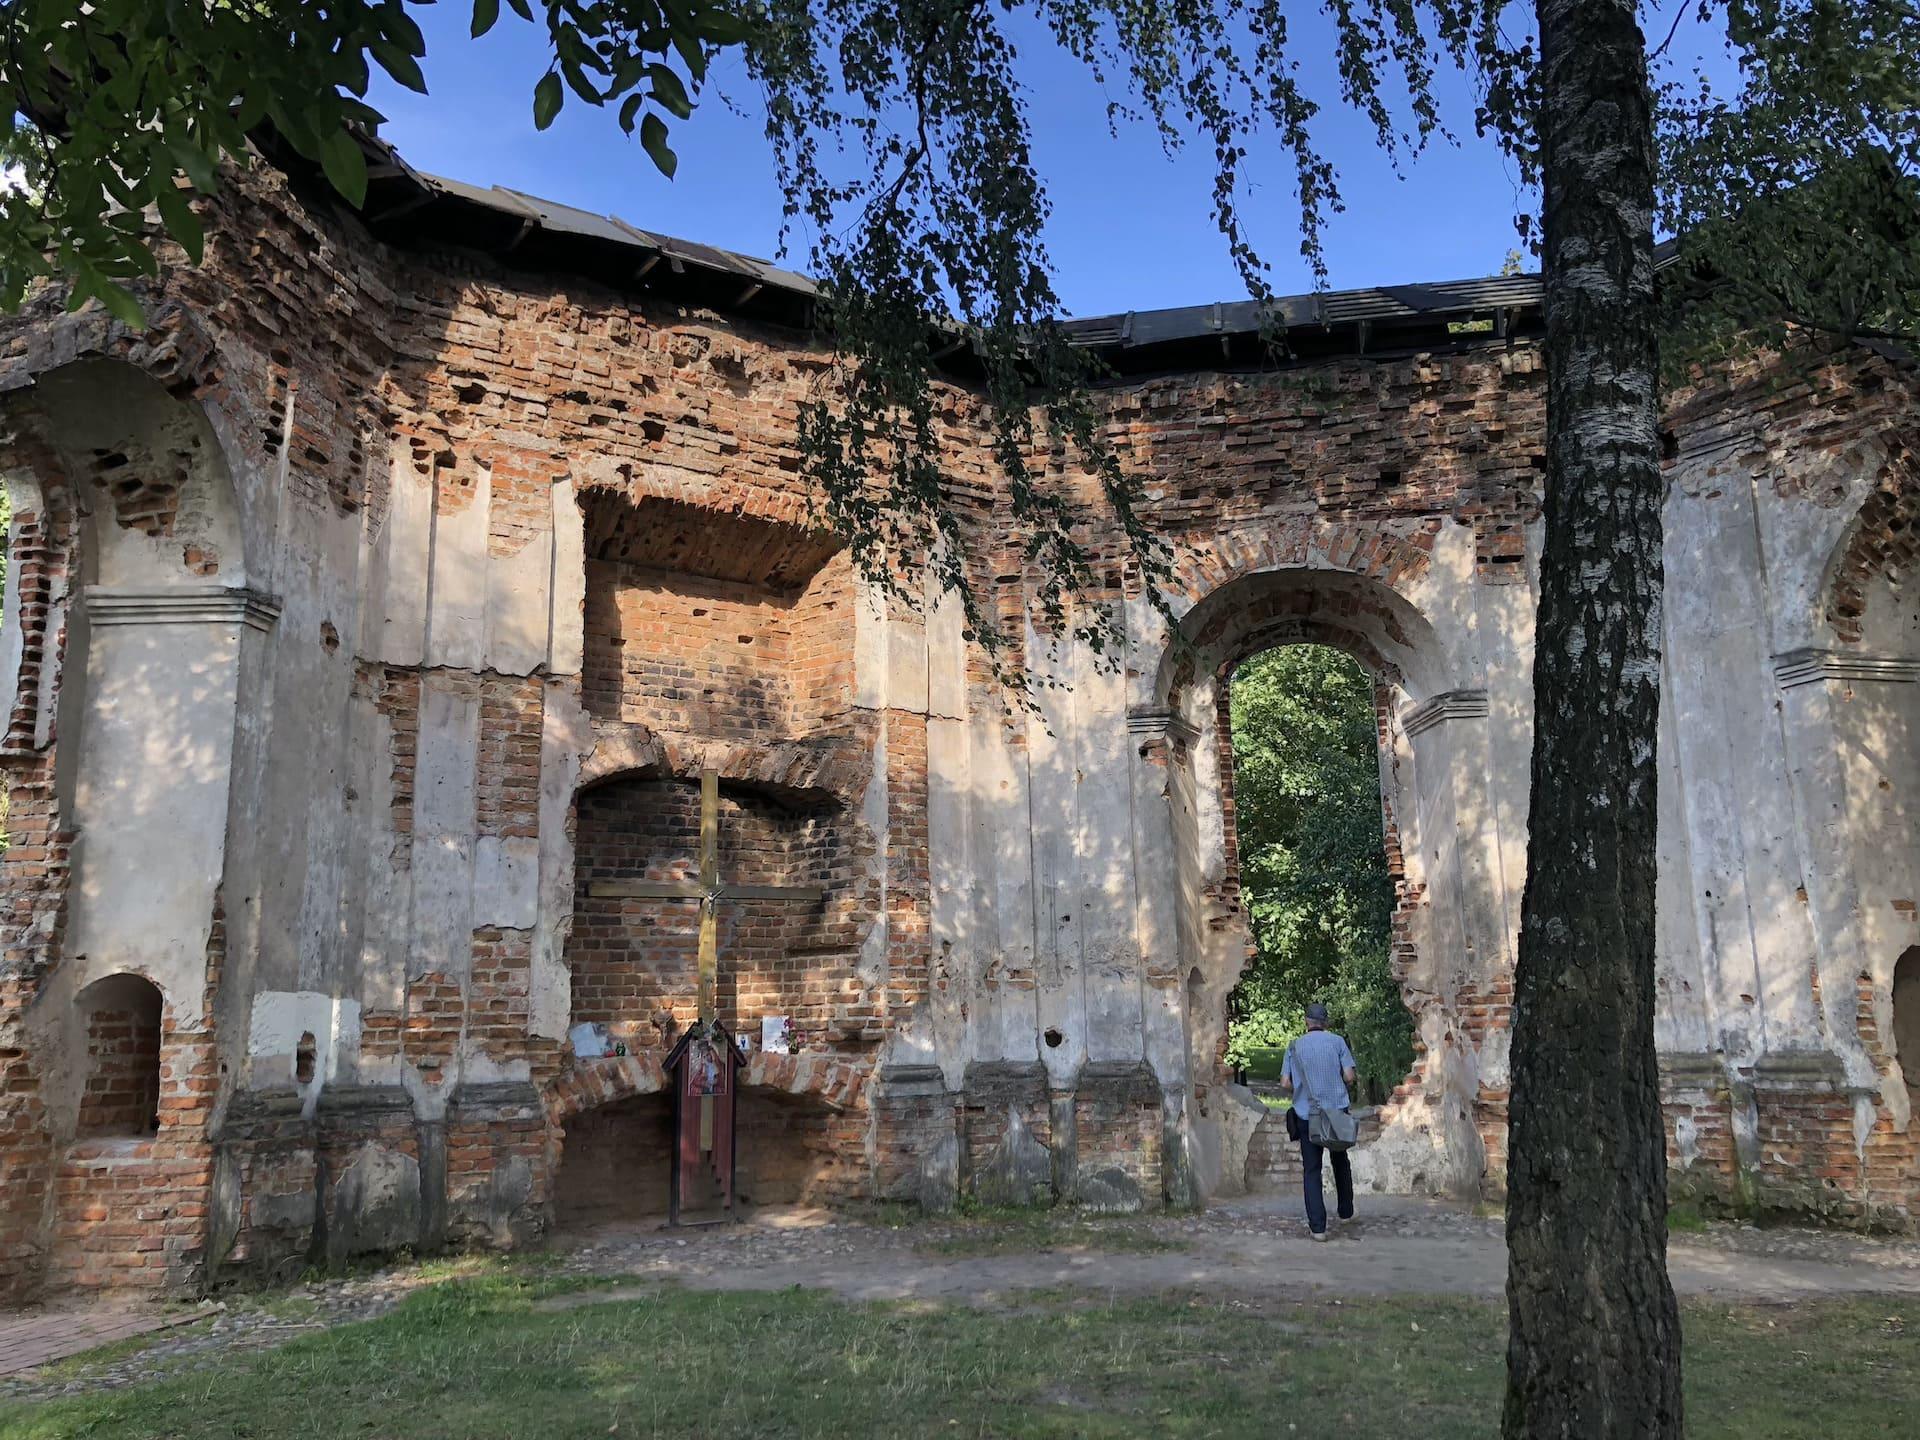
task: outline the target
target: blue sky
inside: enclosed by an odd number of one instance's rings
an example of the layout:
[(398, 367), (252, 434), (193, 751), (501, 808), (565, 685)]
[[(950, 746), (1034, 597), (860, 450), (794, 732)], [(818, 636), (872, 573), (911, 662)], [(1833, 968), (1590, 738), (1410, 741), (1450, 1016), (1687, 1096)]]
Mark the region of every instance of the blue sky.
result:
[[(780, 196), (749, 88), (737, 63), (722, 63), (692, 119), (675, 126), (678, 176), (664, 180), (606, 112), (571, 97), (553, 128), (537, 133), (531, 119), (531, 89), (546, 66), (541, 33), (504, 10), (499, 25), (481, 41), (470, 40), (468, 0), (443, 0), (415, 13), (428, 36), (425, 98), (387, 83), (369, 97), (389, 118), (382, 132), (415, 167), (473, 183), (502, 185), (624, 219), (644, 228), (772, 258), (779, 244)], [(1067, 311), (1084, 315), (1244, 298), (1245, 291), (1210, 216), (1211, 152), (1203, 147), (1168, 158), (1143, 126), (1108, 136), (1102, 95), (1076, 63), (1039, 38), (1022, 48), (1038, 161), (1055, 207), (1048, 240)], [(1512, 168), (1491, 145), (1472, 137), (1467, 88), (1452, 80), (1446, 112), (1461, 129), (1458, 146), (1438, 142), (1396, 177), (1365, 124), (1342, 106), (1329, 86), (1323, 99), (1321, 142), (1340, 168), (1348, 206), (1327, 237), (1331, 283), (1335, 288), (1494, 274), (1517, 239), (1513, 217), (1525, 203)], [(1280, 293), (1309, 291), (1313, 277), (1298, 253), (1298, 228), (1285, 159), (1276, 149), (1270, 164), (1257, 164), (1246, 211)], [(1300, 57), (1326, 55), (1323, 23), (1315, 15), (1296, 27)], [(787, 262), (804, 268), (804, 237), (797, 237)], [(747, 114), (719, 103), (723, 92)]]

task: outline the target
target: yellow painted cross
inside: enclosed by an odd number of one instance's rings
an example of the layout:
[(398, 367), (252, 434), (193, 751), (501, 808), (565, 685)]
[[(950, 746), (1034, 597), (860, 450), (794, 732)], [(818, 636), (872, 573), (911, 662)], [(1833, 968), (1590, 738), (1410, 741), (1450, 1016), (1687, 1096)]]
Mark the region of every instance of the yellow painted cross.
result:
[(606, 880), (589, 882), (588, 895), (596, 897), (690, 900), (700, 902), (698, 954), (698, 1014), (703, 1025), (713, 1022), (717, 1012), (717, 914), (720, 902), (765, 900), (814, 903), (825, 895), (823, 887), (729, 884), (719, 877), (719, 774), (710, 768), (701, 771), (701, 804), (699, 868), (697, 881)]

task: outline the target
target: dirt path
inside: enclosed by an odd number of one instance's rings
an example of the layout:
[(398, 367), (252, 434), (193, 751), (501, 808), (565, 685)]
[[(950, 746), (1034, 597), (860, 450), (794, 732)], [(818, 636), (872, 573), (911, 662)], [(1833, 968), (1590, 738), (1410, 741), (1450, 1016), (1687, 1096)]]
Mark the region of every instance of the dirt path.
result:
[[(987, 1304), (1025, 1292), (1063, 1289), (1128, 1294), (1188, 1289), (1281, 1295), (1320, 1290), (1353, 1295), (1420, 1294), (1495, 1297), (1504, 1289), (1506, 1256), (1500, 1222), (1445, 1205), (1395, 1197), (1367, 1197), (1357, 1222), (1337, 1228), (1329, 1244), (1310, 1243), (1291, 1197), (1260, 1196), (1217, 1206), (1202, 1216), (1062, 1223), (1050, 1231), (1013, 1228), (1001, 1245), (986, 1227), (931, 1225), (882, 1232), (815, 1212), (779, 1212), (729, 1232), (705, 1232), (687, 1240), (658, 1231), (601, 1231), (573, 1255), (568, 1267), (597, 1274), (625, 1274), (713, 1290), (827, 1289), (851, 1299), (960, 1301)], [(1680, 1294), (1765, 1302), (1859, 1293), (1920, 1294), (1920, 1243), (1827, 1232), (1717, 1226), (1670, 1242), (1670, 1272)], [(953, 1254), (978, 1240), (986, 1253)]]

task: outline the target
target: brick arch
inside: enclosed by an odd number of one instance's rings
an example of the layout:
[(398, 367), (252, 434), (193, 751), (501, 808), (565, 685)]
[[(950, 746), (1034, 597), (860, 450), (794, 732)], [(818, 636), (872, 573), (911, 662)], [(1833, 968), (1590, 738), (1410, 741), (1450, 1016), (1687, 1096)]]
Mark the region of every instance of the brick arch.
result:
[(1224, 681), (1242, 663), (1265, 651), (1295, 644), (1321, 645), (1341, 651), (1354, 659), (1379, 682), (1389, 687), (1404, 687), (1404, 677), (1399, 667), (1365, 634), (1337, 623), (1304, 617), (1276, 619), (1250, 628), (1243, 633), (1237, 652), (1224, 663), (1221, 674)]
[(1377, 581), (1397, 590), (1423, 577), (1430, 565), (1433, 547), (1442, 522), (1434, 518), (1404, 532), (1377, 525), (1307, 522), (1242, 528), (1183, 543), (1163, 590), (1176, 616), (1182, 616), (1209, 597), (1246, 578), (1286, 570), (1333, 571)]
[[(147, 328), (137, 332), (93, 307), (73, 314), (56, 314), (53, 307), (37, 318), (31, 332), (36, 342), (31, 350), (0, 369), (0, 390), (23, 392), (41, 378), (76, 361), (106, 360), (124, 363), (159, 384), (174, 400), (198, 406), (224, 420), (232, 435), (278, 439), (277, 416), (262, 415), (254, 408), (244, 389), (235, 389), (217, 346), (200, 315), (175, 299), (148, 297)], [(284, 397), (284, 384), (275, 390)]]
[[(342, 381), (337, 392), (308, 403), (297, 425), (290, 357), (283, 350), (226, 352), (200, 309), (171, 293), (145, 292), (146, 328), (135, 332), (93, 305), (73, 314), (62, 313), (63, 294), (54, 291), (22, 313), (34, 343), (25, 353), (0, 362), (0, 394), (29, 397), (40, 379), (79, 360), (123, 363), (159, 385), (174, 401), (199, 409), (210, 426), (232, 473), (238, 476), (243, 466), (269, 472), (284, 458), (289, 490), (325, 495), (341, 515), (364, 507), (383, 515), (386, 506), (384, 439), (375, 439), (371, 464), (364, 435), (385, 436), (385, 425), (376, 423), (337, 443), (313, 423), (316, 414), (345, 409), (348, 395), (374, 420), (391, 418), (379, 361), (334, 351)], [(244, 527), (251, 548), (270, 542), (257, 521)]]
[[(548, 1116), (558, 1126), (577, 1114), (636, 1097), (660, 1092), (667, 1083), (660, 1052), (579, 1061), (567, 1068), (548, 1088), (545, 1097)], [(774, 1055), (755, 1050), (741, 1074), (742, 1086), (815, 1099), (834, 1111), (856, 1110), (863, 1102), (870, 1069), (839, 1057), (812, 1054)]]
[(576, 787), (582, 791), (624, 778), (696, 779), (707, 768), (717, 769), (723, 784), (749, 785), (783, 793), (808, 792), (827, 795), (843, 807), (855, 805), (871, 773), (866, 751), (838, 736), (820, 741), (790, 741), (767, 744), (663, 736), (641, 725), (617, 722), (595, 722), (595, 744), (582, 764)]
[[(1156, 693), (1163, 703), (1176, 704), (1195, 682), (1221, 674), (1248, 654), (1293, 640), (1311, 640), (1351, 653), (1373, 672), (1417, 700), (1455, 687), (1450, 665), (1429, 618), (1384, 576), (1323, 565), (1283, 565), (1245, 570), (1238, 562), (1220, 573), (1231, 575), (1180, 612), (1178, 631), (1167, 643), (1156, 678)], [(1404, 554), (1394, 561), (1393, 572), (1405, 580)]]
[(1837, 642), (1854, 646), (1863, 642), (1872, 593), (1883, 584), (1897, 593), (1920, 571), (1920, 430), (1888, 438), (1888, 457), (1877, 484), (1866, 495), (1838, 538), (1826, 564), (1821, 587), (1821, 613)]

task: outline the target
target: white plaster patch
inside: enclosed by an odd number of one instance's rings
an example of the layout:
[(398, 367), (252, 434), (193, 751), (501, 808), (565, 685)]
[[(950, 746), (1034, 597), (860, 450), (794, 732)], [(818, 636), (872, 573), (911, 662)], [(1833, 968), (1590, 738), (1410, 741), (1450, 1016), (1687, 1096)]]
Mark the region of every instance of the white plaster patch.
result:
[(269, 1082), (293, 1078), (291, 1063), (303, 1035), (314, 1035), (316, 1046), (315, 1079), (330, 1080), (335, 1077), (340, 1057), (357, 1053), (361, 1037), (361, 1006), (357, 1000), (307, 991), (263, 991), (254, 996), (248, 1034), (248, 1054), (250, 1058), (288, 1058), (289, 1068), (286, 1077), (265, 1076)]
[(1676, 1117), (1674, 1124), (1675, 1149), (1678, 1166), (1682, 1171), (1689, 1170), (1698, 1157), (1699, 1151), (1698, 1127), (1692, 1116), (1683, 1114)]
[(532, 929), (538, 921), (539, 899), (539, 841), (533, 837), (482, 837), (477, 841), (473, 883), (473, 922), (476, 927), (491, 926), (507, 929)]
[(424, 659), (433, 500), (432, 482), (417, 475), (405, 447), (397, 447), (392, 463), (386, 523), (371, 545), (361, 645), (363, 652), (387, 663), (416, 666)]
[(854, 642), (855, 693), (852, 702), (858, 707), (869, 709), (885, 709), (889, 703), (888, 632), (887, 602), (884, 594), (862, 579), (854, 610), (855, 629)]
[(1883, 1080), (1880, 1093), (1896, 1133), (1906, 1134), (1912, 1120), (1912, 1102), (1907, 1082), (1901, 1065), (1896, 1061), (1891, 1064)]
[(436, 504), (427, 637), (428, 663), (458, 669), (479, 669), (483, 663), (486, 628), (490, 494), (490, 471), (475, 465), (471, 498), (458, 510)]
[(552, 567), (548, 663), (550, 672), (557, 675), (577, 674), (582, 670), (584, 647), (585, 559), (584, 516), (577, 503), (575, 487), (570, 479), (557, 480), (552, 491)]
[(563, 953), (570, 929), (575, 878), (573, 848), (566, 829), (582, 761), (593, 745), (591, 726), (573, 686), (550, 682), (546, 687), (543, 711), (539, 813), (539, 911), (531, 961), (530, 1033), (556, 1041), (565, 1033), (570, 1013), (570, 976)]
[(488, 564), (485, 627), (485, 649), (488, 665), (503, 674), (524, 675), (532, 673), (547, 658), (550, 636), (549, 589), (552, 577), (552, 544), (549, 536), (534, 539), (510, 556), (491, 556)]
[(413, 945), (408, 970), (410, 978), (436, 972), (451, 976), (467, 974), (471, 961), (473, 852), (470, 838), (446, 834), (416, 837), (413, 853)]

